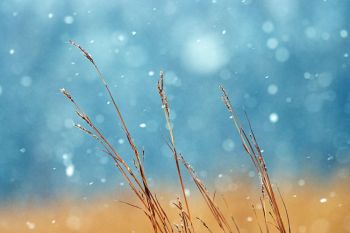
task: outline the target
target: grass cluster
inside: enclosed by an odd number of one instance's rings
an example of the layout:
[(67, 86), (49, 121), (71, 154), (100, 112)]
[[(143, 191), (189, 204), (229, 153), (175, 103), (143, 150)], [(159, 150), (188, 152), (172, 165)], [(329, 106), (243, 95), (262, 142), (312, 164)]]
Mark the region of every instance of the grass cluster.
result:
[[(87, 125), (75, 124), (76, 127), (96, 140), (103, 147), (103, 152), (113, 159), (117, 168), (124, 179), (131, 189), (138, 201), (133, 203), (125, 202), (124, 203), (138, 209), (144, 213), (155, 233), (168, 233), (172, 232), (187, 233), (202, 232), (204, 228), (207, 232), (214, 232), (212, 226), (202, 219), (194, 216), (191, 210), (191, 204), (185, 192), (185, 186), (183, 177), (184, 173), (191, 177), (201, 196), (204, 202), (208, 208), (214, 221), (222, 232), (236, 232), (241, 233), (240, 227), (235, 220), (234, 215), (226, 216), (222, 211), (215, 199), (215, 193), (210, 193), (203, 182), (197, 175), (195, 171), (182, 155), (178, 153), (175, 144), (175, 139), (170, 118), (171, 111), (164, 86), (164, 75), (161, 71), (158, 83), (158, 90), (169, 134), (169, 138), (167, 144), (172, 153), (182, 194), (173, 205), (176, 206), (178, 219), (171, 219), (170, 215), (162, 205), (157, 195), (150, 187), (144, 165), (144, 151), (139, 149), (135, 144), (118, 106), (104, 77), (100, 71), (94, 59), (87, 51), (74, 41), (70, 41), (70, 44), (79, 49), (94, 67), (109, 96), (116, 114), (122, 125), (124, 132), (134, 156), (133, 163), (129, 164), (117, 151), (75, 100), (71, 94), (65, 89), (60, 89), (64, 96), (72, 103), (79, 118)], [(258, 212), (258, 207), (252, 206), (255, 216), (262, 215), (264, 220), (258, 223), (260, 232), (277, 232), (284, 233), (291, 232), (288, 213), (285, 203), (277, 187), (272, 184), (269, 177), (266, 164), (248, 118), (249, 127), (248, 132), (244, 129), (235, 111), (227, 93), (223, 86), (219, 86), (222, 93), (222, 99), (229, 113), (235, 127), (240, 137), (243, 148), (253, 164), (260, 179), (261, 183), (261, 193), (260, 195), (261, 213)], [(200, 223), (198, 227), (195, 221)]]

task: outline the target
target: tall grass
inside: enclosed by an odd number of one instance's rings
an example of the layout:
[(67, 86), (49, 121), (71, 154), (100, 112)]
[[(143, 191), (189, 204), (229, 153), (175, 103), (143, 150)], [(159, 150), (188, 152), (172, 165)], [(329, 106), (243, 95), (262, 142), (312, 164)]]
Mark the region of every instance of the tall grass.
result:
[[(70, 44), (79, 49), (90, 63), (93, 65), (112, 103), (118, 119), (121, 123), (126, 137), (133, 153), (133, 164), (128, 164), (107, 139), (101, 131), (78, 104), (70, 93), (64, 87), (60, 90), (65, 97), (72, 103), (78, 116), (87, 125), (75, 124), (75, 126), (98, 142), (102, 147), (104, 152), (113, 159), (117, 168), (139, 201), (138, 203), (134, 203), (122, 202), (142, 211), (148, 220), (154, 232), (166, 233), (175, 232), (188, 233), (201, 232), (203, 228), (209, 232), (213, 232), (210, 226), (203, 220), (198, 217), (195, 218), (203, 227), (199, 228), (195, 226), (190, 203), (185, 192), (185, 186), (183, 176), (183, 170), (190, 176), (201, 195), (204, 202), (209, 209), (213, 219), (218, 225), (222, 232), (236, 232), (240, 233), (240, 229), (233, 216), (226, 217), (215, 200), (215, 192), (213, 196), (196, 174), (195, 171), (182, 155), (178, 153), (175, 144), (175, 139), (170, 118), (171, 113), (167, 97), (164, 86), (164, 75), (161, 71), (158, 83), (158, 90), (162, 105), (170, 139), (167, 144), (173, 155), (175, 166), (178, 176), (179, 183), (182, 194), (182, 198), (178, 197), (177, 202), (173, 204), (176, 206), (179, 217), (176, 224), (159, 201), (156, 194), (151, 188), (147, 181), (147, 176), (144, 166), (144, 151), (138, 149), (133, 140), (116, 101), (111, 92), (110, 88), (92, 56), (87, 51), (74, 41), (70, 41)], [(263, 227), (258, 222), (260, 232), (271, 232), (276, 231), (282, 233), (291, 232), (288, 213), (282, 196), (277, 188), (280, 199), (278, 202), (274, 188), (270, 180), (264, 159), (248, 118), (249, 128), (248, 134), (244, 129), (235, 111), (227, 93), (224, 87), (220, 86), (222, 93), (222, 99), (233, 121), (235, 127), (240, 137), (244, 150), (250, 158), (260, 178), (261, 184), (261, 189), (260, 202), (262, 207), (263, 223)], [(281, 210), (281, 205), (285, 212), (285, 217), (282, 217)], [(254, 205), (253, 210), (257, 217), (258, 214)]]

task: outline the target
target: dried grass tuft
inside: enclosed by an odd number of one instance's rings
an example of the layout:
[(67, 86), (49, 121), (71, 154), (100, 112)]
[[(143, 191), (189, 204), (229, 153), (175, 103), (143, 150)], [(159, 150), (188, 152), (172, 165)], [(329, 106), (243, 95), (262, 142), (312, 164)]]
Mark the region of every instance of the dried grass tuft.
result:
[[(86, 125), (86, 127), (75, 123), (75, 127), (88, 135), (98, 142), (102, 147), (102, 151), (113, 159), (117, 168), (139, 201), (140, 203), (121, 202), (138, 210), (142, 211), (150, 223), (154, 232), (168, 233), (172, 232), (187, 233), (201, 232), (201, 230), (196, 228), (194, 224), (189, 201), (185, 193), (185, 186), (180, 165), (181, 164), (193, 181), (210, 212), (213, 218), (223, 232), (232, 232), (231, 223), (236, 231), (240, 233), (240, 229), (233, 216), (229, 216), (233, 223), (229, 222), (215, 200), (215, 193), (212, 196), (204, 184), (199, 178), (192, 167), (188, 164), (183, 156), (177, 152), (175, 145), (175, 139), (172, 126), (170, 119), (170, 108), (164, 86), (164, 73), (160, 71), (160, 78), (158, 82), (158, 90), (162, 105), (170, 139), (167, 143), (173, 155), (180, 185), (183, 201), (179, 197), (176, 203), (172, 203), (176, 206), (180, 223), (175, 225), (169, 218), (170, 213), (167, 213), (160, 203), (156, 195), (151, 189), (148, 183), (143, 161), (144, 157), (144, 150), (140, 153), (133, 140), (119, 108), (114, 98), (106, 81), (92, 56), (82, 47), (77, 43), (73, 41), (69, 41), (71, 45), (79, 49), (87, 60), (93, 65), (100, 79), (106, 90), (115, 110), (118, 119), (121, 123), (126, 137), (133, 153), (134, 157), (132, 166), (125, 161), (100, 130), (77, 103), (69, 92), (63, 88), (60, 91), (73, 105), (78, 116)], [(244, 149), (249, 156), (261, 180), (261, 195), (260, 202), (262, 206), (262, 213), (265, 227), (261, 226), (255, 206), (253, 206), (253, 211), (257, 219), (260, 232), (264, 230), (268, 233), (271, 231), (269, 225), (271, 225), (281, 233), (286, 233), (285, 222), (281, 214), (280, 206), (278, 202), (271, 182), (268, 173), (265, 162), (249, 121), (248, 116), (249, 130), (248, 135), (242, 126), (225, 89), (221, 85), (222, 99), (232, 118), (235, 127), (239, 135)], [(286, 205), (278, 188), (277, 189), (286, 215), (289, 233), (291, 232), (288, 213)], [(203, 229), (203, 226), (208, 232), (212, 233), (211, 227), (205, 221), (198, 217), (196, 217)], [(267, 200), (268, 205), (264, 204)]]

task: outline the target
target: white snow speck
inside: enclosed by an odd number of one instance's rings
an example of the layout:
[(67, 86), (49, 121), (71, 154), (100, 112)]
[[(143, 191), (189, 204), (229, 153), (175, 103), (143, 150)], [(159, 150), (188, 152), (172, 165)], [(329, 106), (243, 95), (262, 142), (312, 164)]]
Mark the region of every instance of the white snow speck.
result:
[(304, 74), (304, 78), (307, 79), (311, 79), (312, 76), (309, 72), (305, 72)]
[(124, 35), (118, 35), (118, 37), (117, 37), (119, 41), (123, 42), (123, 41), (127, 40), (126, 39)]
[(25, 153), (26, 152), (26, 148), (21, 148), (20, 151), (21, 153)]
[(233, 141), (234, 140), (227, 138), (229, 139), (224, 140), (222, 144), (223, 149), (228, 152), (232, 151), (234, 149), (235, 145)]
[(65, 16), (64, 18), (64, 22), (67, 24), (72, 24), (74, 21), (74, 17), (72, 16)]
[(125, 140), (124, 142), (124, 139), (120, 138), (119, 140), (118, 138), (118, 143), (120, 144), (124, 144)]
[(288, 50), (286, 48), (282, 47), (280, 48), (278, 48), (275, 53), (275, 57), (278, 62), (286, 62), (289, 58), (290, 54)]
[(278, 86), (274, 84), (270, 84), (267, 89), (267, 90), (270, 95), (274, 95), (277, 94), (278, 90)]
[(135, 36), (137, 32), (136, 31), (132, 31), (131, 33), (134, 37)]
[(106, 183), (106, 178), (102, 178), (100, 179), (101, 183)]
[(73, 164), (71, 164), (67, 166), (66, 169), (66, 175), (69, 177), (73, 176), (74, 172), (75, 169)]
[(320, 201), (320, 203), (326, 203), (327, 201), (327, 199), (325, 198), (321, 198)]
[(26, 223), (27, 228), (31, 230), (35, 229), (36, 226), (35, 223), (28, 221)]
[(270, 21), (265, 21), (262, 26), (263, 31), (266, 33), (270, 33), (274, 30), (274, 26), (272, 22)]
[(2, 95), (3, 89), (1, 85), (0, 86), (0, 97)]
[(27, 87), (31, 86), (32, 82), (32, 78), (28, 76), (23, 76), (20, 81), (20, 82), (23, 87)]
[(298, 182), (299, 187), (300, 186), (304, 186), (305, 184), (305, 180), (303, 179), (299, 179)]
[(147, 124), (146, 126), (146, 123), (143, 123), (139, 124), (139, 127), (142, 128), (146, 128)]
[(154, 76), (155, 72), (152, 70), (148, 72), (149, 77), (150, 76)]
[(14, 49), (10, 49), (9, 52), (10, 55), (12, 55), (16, 52), (15, 51)]
[(214, 35), (205, 33), (194, 38), (191, 38), (184, 42), (182, 49), (181, 54), (182, 63), (190, 70), (202, 74), (208, 74), (213, 73), (219, 70), (228, 63), (229, 59), (229, 54), (227, 50), (223, 45), (222, 40)]
[(348, 33), (346, 29), (345, 31), (344, 29), (340, 31), (340, 37), (343, 38), (347, 38), (348, 37)]
[(191, 193), (189, 189), (186, 188), (185, 190), (185, 194), (187, 197), (190, 196)]
[(271, 123), (275, 123), (278, 122), (279, 118), (278, 114), (276, 113), (272, 113), (269, 115), (269, 119)]
[(49, 13), (48, 15), (48, 19), (49, 17), (50, 19), (53, 18), (54, 14), (53, 16), (53, 13)]
[(222, 35), (225, 35), (227, 33), (226, 30), (222, 30)]
[(271, 37), (273, 38), (269, 38), (266, 43), (267, 47), (272, 50), (276, 49), (278, 47), (279, 41), (275, 38)]

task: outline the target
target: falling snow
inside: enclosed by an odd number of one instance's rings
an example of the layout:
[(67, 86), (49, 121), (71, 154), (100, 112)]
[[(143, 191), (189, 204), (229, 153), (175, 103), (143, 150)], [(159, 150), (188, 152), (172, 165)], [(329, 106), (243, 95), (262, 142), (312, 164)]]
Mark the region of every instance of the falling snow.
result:
[(273, 32), (274, 28), (274, 24), (270, 21), (267, 21), (263, 23), (262, 28), (265, 33), (269, 33)]
[(32, 83), (32, 78), (28, 76), (24, 76), (22, 77), (20, 82), (23, 87), (30, 87)]
[(277, 113), (272, 113), (269, 115), (269, 119), (271, 123), (277, 123), (279, 119), (279, 117)]
[(341, 30), (340, 33), (341, 38), (347, 38), (348, 37), (348, 33), (347, 30)]
[(74, 22), (74, 17), (69, 15), (64, 17), (64, 22), (67, 24), (73, 24)]
[(276, 49), (278, 47), (279, 43), (279, 41), (275, 38), (270, 38), (266, 41), (268, 42), (266, 43), (268, 48), (274, 50), (272, 49)]
[(278, 62), (282, 62), (282, 63), (287, 61), (289, 59), (290, 55), (289, 50), (283, 47), (279, 48), (278, 48), (275, 53), (275, 57)]
[(28, 221), (27, 220), (26, 225), (29, 230), (34, 230), (36, 226), (36, 224), (34, 222)]
[[(137, 149), (145, 148), (145, 167), (148, 173), (161, 173), (161, 180), (168, 181), (173, 173), (172, 155), (166, 145), (168, 136), (156, 86), (160, 69), (165, 73), (165, 85), (170, 106), (176, 144), (183, 154), (198, 170), (198, 176), (206, 180), (214, 180), (214, 189), (234, 192), (237, 186), (234, 174), (240, 172), (254, 183), (259, 177), (247, 163), (247, 158), (239, 156), (243, 151), (239, 138), (233, 134), (234, 126), (219, 98), (218, 84), (224, 85), (244, 126), (249, 126), (243, 114), (246, 110), (258, 140), (265, 149), (266, 161), (273, 177), (287, 182), (280, 182), (281, 189), (287, 187), (287, 197), (297, 202), (313, 185), (313, 180), (334, 180), (347, 184), (350, 178), (350, 135), (348, 131), (350, 111), (349, 73), (350, 65), (348, 10), (345, 3), (323, 0), (319, 2), (283, 0), (264, 1), (263, 8), (253, 0), (227, 1), (217, 0), (181, 2), (168, 1), (143, 5), (132, 3), (132, 1), (108, 2), (96, 8), (89, 4), (71, 3), (69, 8), (50, 0), (40, 5), (38, 1), (28, 5), (23, 1), (10, 1), (3, 4), (1, 59), (3, 64), (0, 94), (1, 145), (3, 182), (0, 188), (5, 206), (14, 199), (24, 197), (20, 201), (50, 199), (56, 190), (68, 190), (73, 197), (91, 201), (90, 192), (104, 192), (117, 184), (119, 190), (129, 185), (114, 173), (113, 161), (101, 151), (102, 147), (73, 127), (74, 121), (89, 129), (87, 124), (76, 117), (71, 105), (65, 101), (57, 90), (62, 86), (70, 90), (81, 107), (126, 161), (130, 159), (129, 144), (116, 117), (113, 106), (97, 76), (81, 54), (66, 42), (73, 38), (89, 51), (99, 66), (137, 144)], [(323, 192), (311, 197), (319, 208), (345, 209), (347, 205), (342, 199), (341, 190), (323, 188)], [(84, 218), (73, 207), (65, 217), (49, 216), (45, 221), (53, 227), (63, 224), (69, 231), (80, 231), (85, 225)], [(294, 226), (296, 233), (332, 232), (333, 222), (325, 217)], [(27, 231), (44, 229), (42, 222), (28, 216), (18, 224)], [(339, 224), (342, 232), (350, 231), (350, 212), (346, 212)], [(250, 211), (240, 220), (256, 223)], [(323, 176), (310, 178), (301, 172), (306, 170)], [(186, 195), (197, 195), (195, 191), (186, 187)], [(193, 8), (202, 9), (192, 14)], [(161, 181), (154, 178), (153, 185)]]
[(69, 154), (66, 153), (62, 155), (63, 161), (63, 163), (66, 168), (65, 167), (65, 172), (67, 177), (71, 177), (73, 176), (75, 171), (75, 167), (72, 162), (72, 156), (73, 155)]
[(74, 165), (71, 164), (67, 166), (66, 169), (66, 175), (69, 177), (73, 176), (75, 168), (74, 169)]
[(270, 95), (274, 95), (277, 94), (278, 90), (278, 86), (274, 84), (270, 84), (267, 89), (267, 90)]

